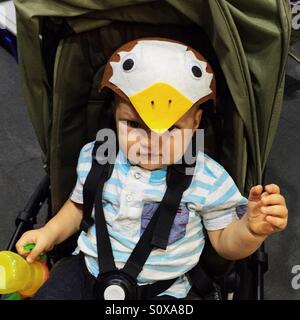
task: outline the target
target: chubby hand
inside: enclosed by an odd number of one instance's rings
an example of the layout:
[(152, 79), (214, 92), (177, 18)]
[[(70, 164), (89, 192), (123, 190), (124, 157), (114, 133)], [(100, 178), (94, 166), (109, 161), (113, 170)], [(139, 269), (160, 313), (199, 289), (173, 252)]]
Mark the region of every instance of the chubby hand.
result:
[[(16, 245), (17, 252), (22, 255), (27, 256), (26, 260), (31, 263), (32, 262), (36, 260), (42, 252), (52, 250), (52, 249), (54, 245), (54, 241), (53, 237), (49, 231), (44, 227), (42, 227), (42, 228), (25, 232), (19, 240)], [(33, 243), (36, 245), (32, 251), (28, 251), (24, 250), (24, 246)]]
[(268, 235), (272, 233), (281, 231), (285, 229), (287, 225), (288, 215), (288, 209), (287, 209), (284, 197), (280, 193), (280, 189), (276, 184), (265, 185), (265, 189), (264, 193), (262, 185), (258, 185), (251, 188), (249, 195), (248, 201), (248, 212), (247, 210), (248, 227), (251, 233), (258, 236), (264, 236)]

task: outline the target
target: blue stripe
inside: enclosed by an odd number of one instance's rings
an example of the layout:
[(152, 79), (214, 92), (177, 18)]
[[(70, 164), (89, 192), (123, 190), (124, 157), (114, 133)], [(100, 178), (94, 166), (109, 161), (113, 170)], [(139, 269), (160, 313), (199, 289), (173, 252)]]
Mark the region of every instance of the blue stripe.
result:
[(199, 195), (184, 195), (182, 201), (183, 202), (192, 202), (197, 203), (204, 204), (206, 197)]
[(209, 191), (211, 190), (213, 185), (211, 185), (207, 183), (203, 182), (200, 180), (193, 179), (191, 186), (192, 187), (196, 187), (194, 188), (198, 187)]
[(89, 157), (82, 158), (84, 157), (80, 157), (78, 161), (78, 167), (79, 167), (86, 164), (90, 166), (91, 166), (92, 158), (92, 157), (87, 158)]
[(220, 177), (216, 180), (213, 186), (215, 189), (211, 191), (213, 192), (224, 184), (229, 177), (229, 175), (225, 170)]
[(92, 160), (92, 154), (91, 152), (87, 153), (89, 152), (82, 152), (80, 153), (79, 162), (78, 160), (79, 164), (86, 162), (90, 163)]
[(104, 210), (105, 210), (113, 214), (114, 215), (116, 215), (118, 212), (118, 210), (117, 210), (113, 207), (111, 203), (106, 203), (105, 207), (104, 205)]
[(108, 185), (114, 185), (122, 189), (123, 188), (123, 184), (122, 183), (119, 179), (111, 177), (106, 183)]
[(145, 194), (157, 196), (162, 198), (164, 194), (164, 193), (158, 190), (152, 189), (145, 189), (144, 192)]
[(204, 167), (204, 173), (209, 176), (214, 178), (217, 179), (217, 177), (213, 171), (211, 171), (211, 170), (206, 164)]
[(219, 207), (219, 206), (223, 205), (228, 201), (229, 201), (232, 196), (236, 194), (238, 190), (237, 189), (235, 185), (232, 185), (230, 189), (226, 192), (219, 198), (213, 202), (211, 203), (207, 206), (205, 206), (204, 211)]
[(78, 174), (79, 178), (84, 179), (86, 179), (87, 175), (88, 175), (89, 171), (83, 170), (82, 171), (78, 171)]
[(111, 238), (112, 238), (119, 242), (124, 246), (131, 250), (135, 247), (136, 243), (129, 238), (125, 238), (117, 232), (112, 229), (111, 226), (107, 225), (109, 234)]
[(89, 269), (90, 273), (96, 277), (98, 276), (99, 272), (99, 268), (98, 263), (96, 259), (96, 258), (88, 256), (86, 256), (90, 267)]
[(92, 150), (95, 144), (95, 141), (94, 141), (92, 142), (91, 142), (85, 145), (82, 149), (83, 152), (87, 152)]
[(103, 198), (104, 200), (113, 201), (119, 203), (120, 199), (120, 196), (112, 193), (113, 192), (103, 191)]
[(131, 166), (128, 160), (120, 148), (119, 150), (117, 160), (115, 166), (117, 169), (125, 175), (127, 175), (129, 170)]
[(96, 245), (94, 245), (85, 233), (81, 233), (80, 237), (86, 247), (90, 250), (96, 253), (97, 253), (97, 249)]
[(128, 172), (129, 172), (129, 168), (125, 165), (123, 164), (117, 163), (114, 165), (114, 169), (118, 171), (124, 175), (127, 176)]
[(81, 151), (79, 157), (79, 163), (81, 163), (85, 160), (87, 161), (91, 161), (92, 159), (92, 152), (94, 145), (93, 143), (92, 145), (87, 147), (87, 148), (84, 147)]
[[(204, 216), (204, 220), (208, 221), (213, 220), (219, 220), (217, 219), (222, 218), (226, 216), (233, 216), (231, 215), (235, 214), (235, 212), (227, 210), (224, 212), (219, 214), (219, 215), (209, 218), (211, 217), (205, 218), (207, 216), (204, 214), (203, 218)], [(222, 212), (221, 210), (220, 212)]]
[(158, 183), (162, 183), (165, 179), (167, 170), (166, 168), (162, 168), (158, 170), (152, 170), (151, 173), (149, 181), (149, 183), (155, 184)]

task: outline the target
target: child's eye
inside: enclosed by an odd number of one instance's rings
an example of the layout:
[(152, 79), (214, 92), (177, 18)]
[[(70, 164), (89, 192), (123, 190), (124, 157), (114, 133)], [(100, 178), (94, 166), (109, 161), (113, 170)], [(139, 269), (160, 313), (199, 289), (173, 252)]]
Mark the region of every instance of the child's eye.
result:
[(127, 120), (127, 125), (132, 128), (141, 128), (143, 127), (139, 122), (132, 120)]

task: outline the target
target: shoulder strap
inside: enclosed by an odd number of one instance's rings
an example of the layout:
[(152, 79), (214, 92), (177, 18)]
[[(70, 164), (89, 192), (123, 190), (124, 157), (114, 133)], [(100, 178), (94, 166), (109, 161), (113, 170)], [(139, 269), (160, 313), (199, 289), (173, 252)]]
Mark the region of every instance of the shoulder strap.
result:
[(174, 165), (169, 167), (168, 171), (167, 184), (167, 190), (163, 198), (159, 208), (160, 213), (156, 227), (153, 233), (152, 241), (151, 243), (155, 246), (165, 250), (167, 246), (168, 242), (168, 238), (179, 206), (182, 198), (183, 193), (189, 186), (192, 180), (193, 175), (187, 175), (185, 171), (186, 166), (182, 165)]
[(117, 270), (114, 260), (113, 253), (106, 221), (103, 209), (102, 199), (103, 197), (103, 191), (104, 183), (107, 181), (111, 174), (110, 171), (110, 164), (106, 164), (102, 165), (97, 164), (98, 167), (101, 167), (102, 170), (100, 178), (98, 180), (98, 185), (96, 194), (95, 199), (95, 217), (96, 233), (97, 245), (98, 259), (99, 267), (102, 273), (104, 273), (112, 271)]
[(80, 225), (80, 229), (87, 232), (89, 228), (94, 224), (94, 220), (91, 216), (93, 207), (94, 206), (95, 198), (96, 193), (99, 182), (99, 177), (101, 177), (103, 168), (97, 164), (96, 157), (96, 152), (100, 144), (100, 143), (96, 141), (92, 153), (92, 166), (86, 179), (83, 188), (83, 217)]

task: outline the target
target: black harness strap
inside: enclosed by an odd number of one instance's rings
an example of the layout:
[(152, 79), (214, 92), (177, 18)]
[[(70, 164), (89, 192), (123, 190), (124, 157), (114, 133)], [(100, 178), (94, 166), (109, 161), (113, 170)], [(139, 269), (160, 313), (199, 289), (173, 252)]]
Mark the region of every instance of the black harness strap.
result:
[(83, 217), (80, 225), (80, 229), (87, 232), (90, 227), (94, 224), (94, 220), (91, 215), (92, 215), (92, 210), (94, 205), (97, 188), (99, 184), (99, 178), (101, 177), (103, 168), (100, 167), (95, 159), (97, 150), (100, 143), (96, 141), (93, 149), (92, 156), (93, 160), (92, 162), (92, 166), (88, 175), (85, 182), (83, 190), (83, 200), (84, 198), (83, 207)]
[(161, 280), (149, 285), (145, 285), (139, 286), (137, 288), (138, 294), (137, 292), (138, 298), (138, 299), (142, 300), (146, 300), (150, 298), (153, 298), (157, 296), (165, 291), (173, 285), (177, 279), (176, 277), (175, 279), (165, 280)]
[(188, 275), (192, 281), (193, 287), (200, 296), (201, 298), (205, 299), (206, 296), (217, 291), (214, 285), (214, 281), (207, 274), (203, 269), (201, 266), (199, 262), (198, 263), (193, 269), (191, 269), (188, 273)]
[(109, 176), (110, 167), (109, 163), (104, 165), (98, 165), (98, 167), (102, 167), (102, 175), (100, 179), (101, 182), (98, 185), (96, 194), (95, 199), (95, 217), (96, 231), (97, 247), (99, 268), (101, 268), (101, 272), (104, 273), (112, 271), (117, 270), (114, 260), (113, 253), (110, 240), (106, 221), (103, 209), (102, 199), (103, 192), (104, 182), (108, 180)]
[(169, 167), (169, 177), (167, 180), (167, 190), (161, 203), (159, 210), (161, 213), (158, 217), (158, 221), (156, 225), (153, 235), (151, 243), (155, 246), (165, 250), (168, 244), (168, 238), (178, 209), (182, 198), (183, 193), (189, 186), (191, 182), (193, 175), (186, 175), (185, 166), (177, 165), (176, 164)]

